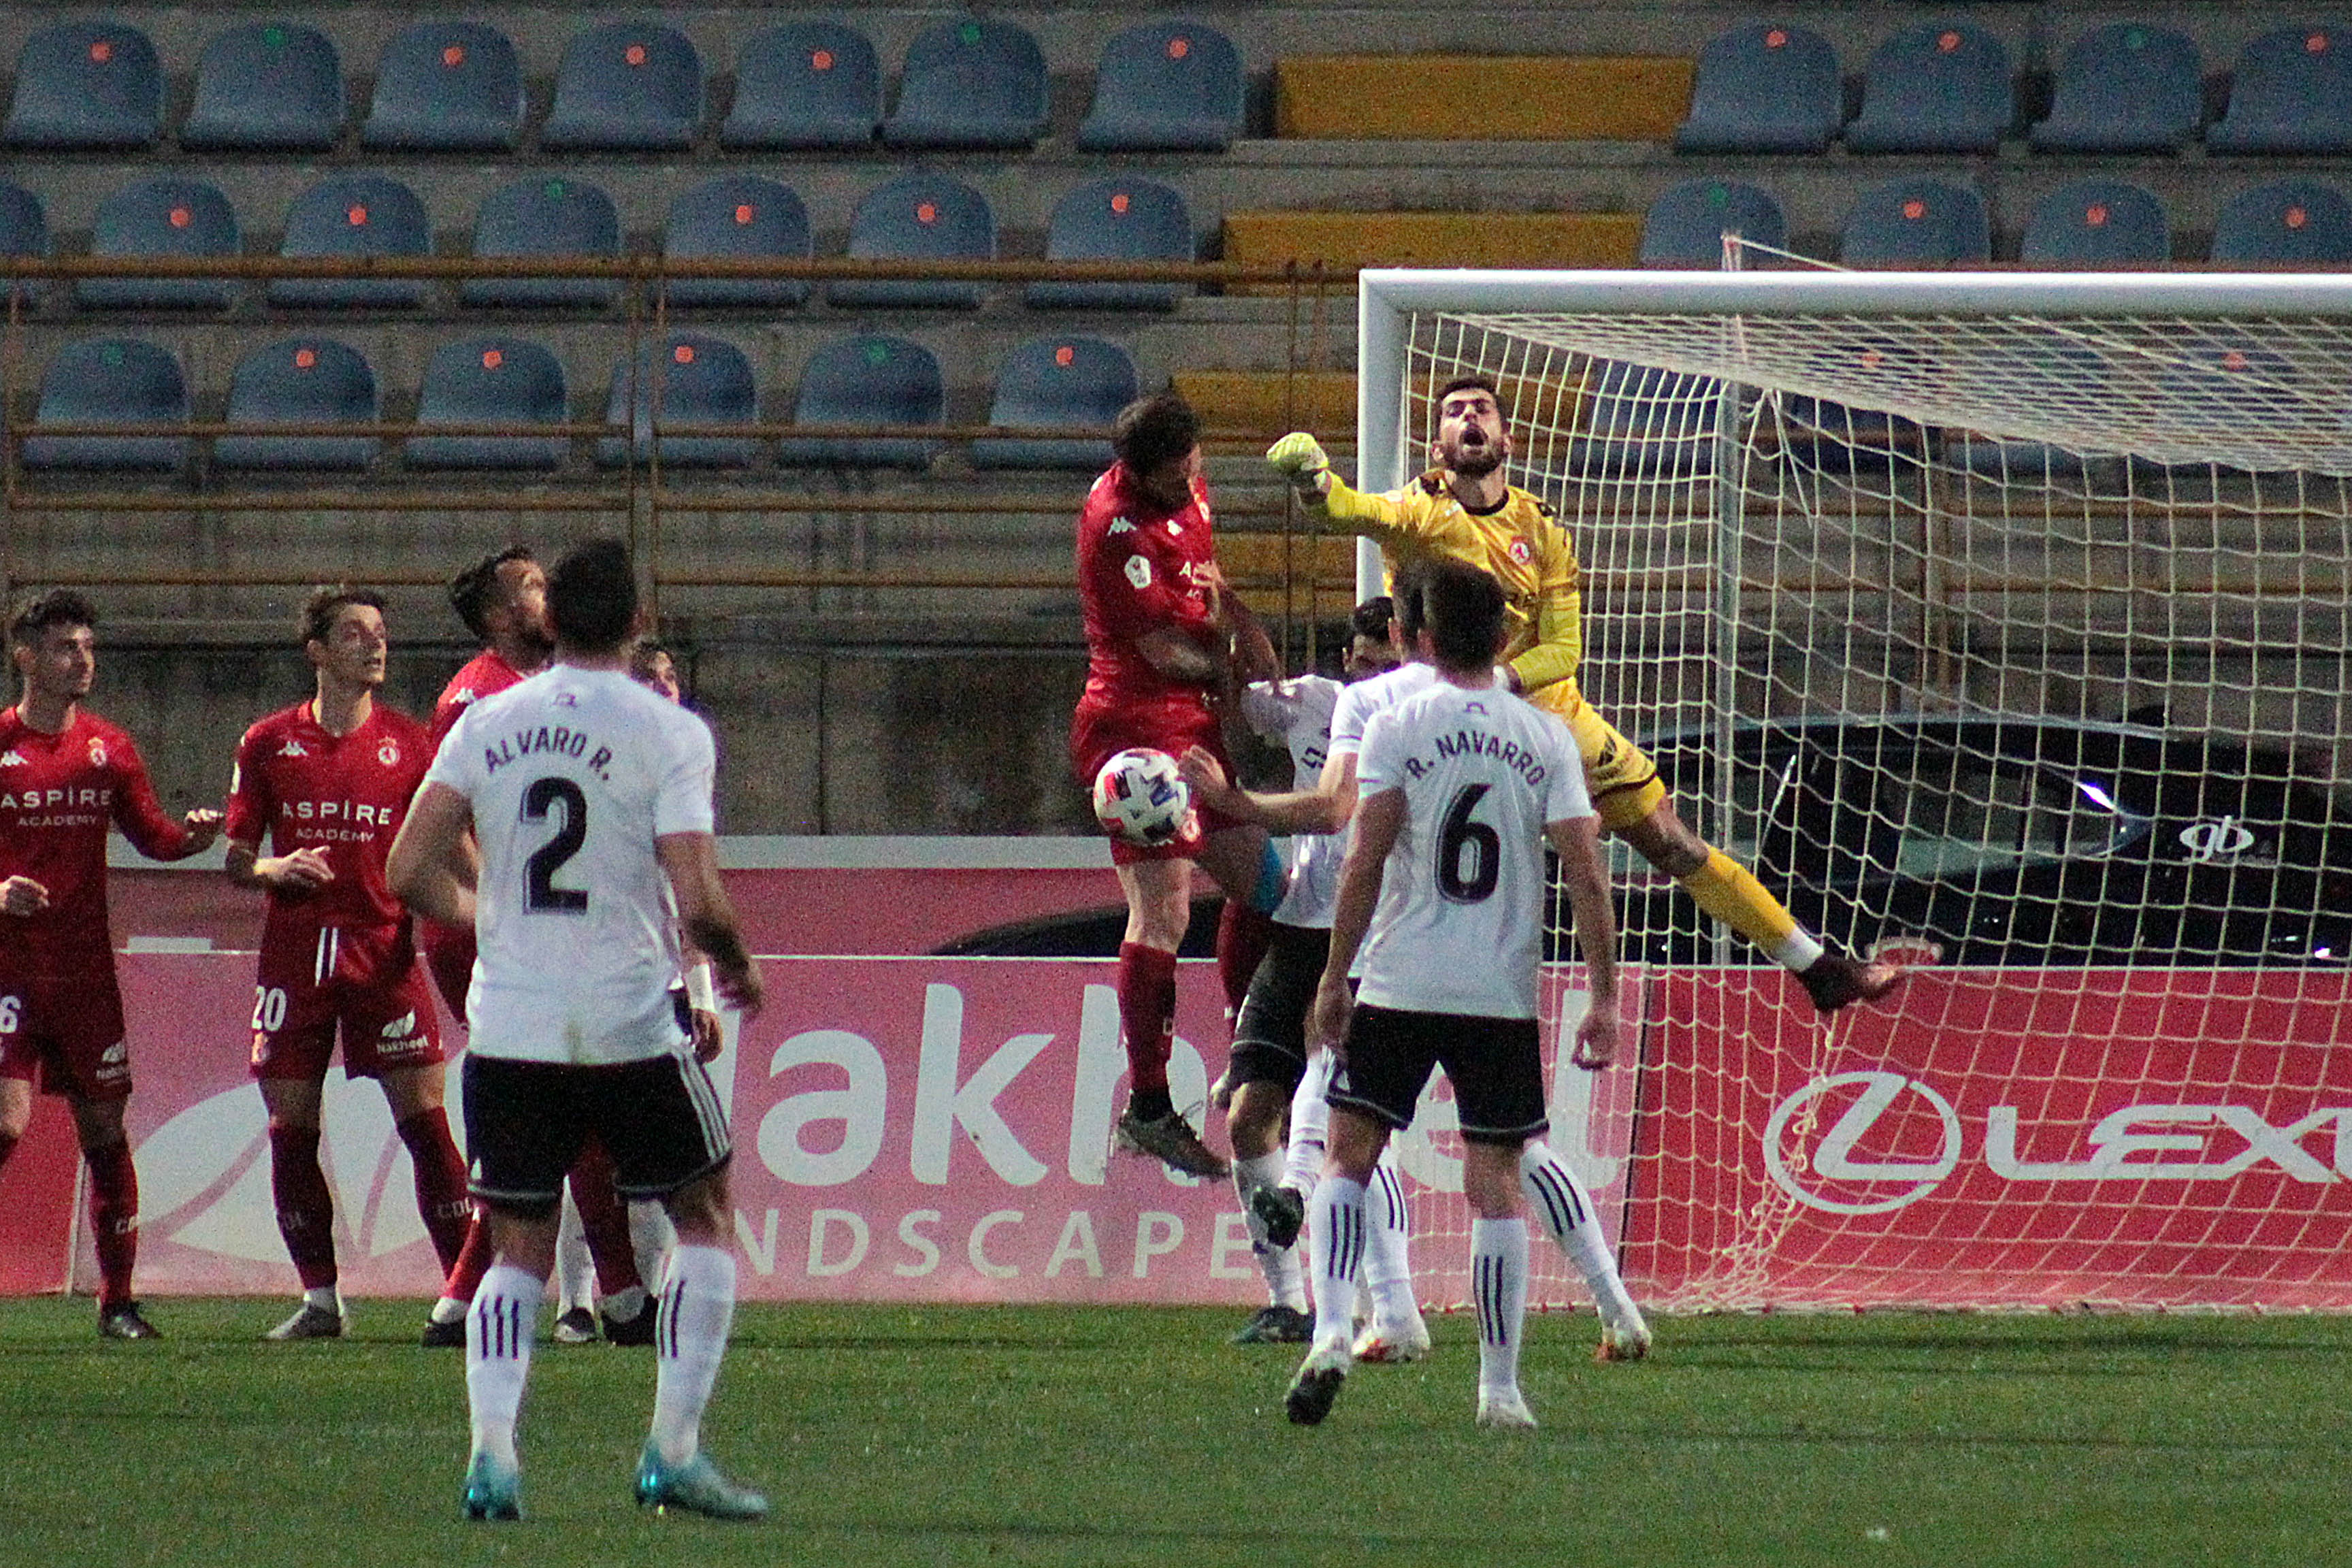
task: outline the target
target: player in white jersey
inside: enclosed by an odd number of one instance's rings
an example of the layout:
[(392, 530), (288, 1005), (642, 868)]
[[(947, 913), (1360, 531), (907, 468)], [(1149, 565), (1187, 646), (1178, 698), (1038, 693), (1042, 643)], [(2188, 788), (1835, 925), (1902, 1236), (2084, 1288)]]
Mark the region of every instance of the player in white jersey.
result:
[(1364, 1184), (1391, 1131), (1409, 1126), (1432, 1068), (1443, 1067), (1454, 1089), (1465, 1146), (1464, 1185), (1472, 1211), (1473, 1293), (1480, 1327), (1479, 1425), (1501, 1428), (1534, 1426), (1517, 1383), (1527, 1283), (1527, 1234), (1519, 1173), (1522, 1146), (1548, 1128), (1536, 1007), (1546, 908), (1545, 842), (1558, 853), (1591, 997), (1573, 1050), (1577, 1065), (1596, 1069), (1614, 1059), (1618, 1037), (1614, 918), (1598, 845), (1599, 828), (1573, 741), (1561, 724), (1496, 685), (1491, 666), (1503, 638), (1504, 594), (1491, 576), (1456, 563), (1433, 563), (1420, 584), (1424, 623), (1419, 641), (1438, 679), (1366, 723), (1356, 773), (1360, 797), (1311, 1028), (1343, 1055), (1328, 1095), (1333, 1110), (1324, 1177), (1316, 1193), (1312, 1250), (1317, 1309), (1316, 1339), (1285, 1400), (1290, 1420), (1309, 1425), (1324, 1420), (1351, 1364), (1352, 1306), (1364, 1226)]
[(392, 887), (421, 914), (477, 931), (464, 1086), (473, 1194), (488, 1210), (495, 1258), (468, 1310), (467, 1377), (473, 1431), (463, 1506), (473, 1520), (520, 1518), (515, 1430), (539, 1306), (554, 1260), (557, 1203), (564, 1177), (591, 1135), (611, 1153), (622, 1197), (661, 1199), (678, 1236), (659, 1296), (655, 1415), (635, 1477), (638, 1502), (734, 1520), (763, 1516), (767, 1500), (725, 1477), (699, 1447), (699, 1425), (724, 1350), (736, 1297), (725, 1173), (731, 1153), (723, 1107), (693, 1049), (687, 1009), (674, 996), (680, 929), (713, 963), (719, 995), (748, 1014), (763, 997), (717, 870), (711, 797), (715, 751), (706, 724), (630, 679), (625, 650), (639, 619), (634, 570), (625, 545), (604, 540), (570, 551), (549, 576), (556, 662), (544, 672), (469, 707), (447, 735), (390, 854)]

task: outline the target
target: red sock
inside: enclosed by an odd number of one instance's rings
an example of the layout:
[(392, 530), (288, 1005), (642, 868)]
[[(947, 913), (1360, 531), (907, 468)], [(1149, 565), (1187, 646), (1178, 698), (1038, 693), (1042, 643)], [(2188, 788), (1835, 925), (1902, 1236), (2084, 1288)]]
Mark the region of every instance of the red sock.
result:
[(1171, 1051), (1175, 993), (1176, 954), (1138, 943), (1126, 942), (1119, 949), (1116, 987), (1121, 1013), (1122, 1043), (1127, 1053), (1132, 1090), (1167, 1092), (1167, 1064)]
[(494, 1259), (487, 1216), (479, 1205), (474, 1205), (462, 1247), (441, 1289), (442, 1297), (469, 1304)]
[(110, 1310), (132, 1300), (132, 1275), (138, 1243), (138, 1185), (132, 1158), (128, 1144), (119, 1143), (84, 1152), (90, 1176), (90, 1211), (101, 1281), (100, 1299), (100, 1310)]
[(643, 1284), (635, 1258), (625, 1203), (616, 1192), (614, 1164), (600, 1142), (591, 1138), (569, 1174), (571, 1190), (594, 1267), (601, 1293), (606, 1297)]
[(1229, 898), (1224, 903), (1218, 928), (1215, 950), (1220, 979), (1225, 997), (1227, 1024), (1235, 1023), (1251, 983), (1270, 944), (1274, 922), (1270, 916), (1250, 908), (1247, 904)]
[(396, 1130), (411, 1156), (417, 1206), (445, 1274), (455, 1265), (465, 1243), (472, 1212), (465, 1166), (454, 1144), (445, 1110), (437, 1107), (418, 1112), (396, 1124)]
[(268, 1131), (272, 1152), (272, 1189), (278, 1227), (304, 1289), (332, 1286), (338, 1282), (331, 1195), (318, 1157), (320, 1133), (317, 1127), (272, 1126)]

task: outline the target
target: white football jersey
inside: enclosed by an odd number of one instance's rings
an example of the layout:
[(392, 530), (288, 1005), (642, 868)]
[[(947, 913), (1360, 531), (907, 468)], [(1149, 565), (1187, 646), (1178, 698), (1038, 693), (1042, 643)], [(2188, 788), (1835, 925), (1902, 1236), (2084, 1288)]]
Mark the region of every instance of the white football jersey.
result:
[(686, 1047), (669, 994), (679, 968), (676, 923), (655, 839), (670, 834), (713, 831), (714, 744), (705, 721), (619, 672), (560, 665), (468, 707), (447, 735), (426, 777), (467, 796), (482, 858), (477, 891), (477, 954), (467, 1009), (470, 1049), (484, 1056), (588, 1065), (639, 1060)]
[(1353, 754), (1360, 751), (1367, 721), (1372, 714), (1384, 710), (1441, 681), (1433, 666), (1421, 661), (1408, 661), (1381, 675), (1345, 687), (1337, 700), (1330, 726), (1329, 752), (1334, 755)]
[(1420, 1012), (1521, 1019), (1537, 1016), (1537, 984), (1546, 919), (1544, 829), (1548, 825), (1593, 815), (1575, 743), (1561, 721), (1498, 687), (1467, 690), (1439, 679), (1434, 685), (1370, 719), (1357, 764), (1360, 800), (1400, 787), (1406, 796), (1407, 820), (1385, 865), (1381, 896), (1360, 955), (1360, 1000), (1377, 1006)]
[[(1313, 789), (1319, 777), (1328, 752), (1332, 713), (1343, 689), (1340, 683), (1320, 675), (1304, 675), (1292, 679), (1248, 684), (1240, 694), (1244, 720), (1261, 736), (1285, 743), (1293, 758), (1293, 789)], [(1272, 917), (1280, 923), (1309, 929), (1328, 929), (1344, 852), (1344, 837), (1300, 834), (1276, 840), (1285, 849), (1290, 875), (1285, 898)]]

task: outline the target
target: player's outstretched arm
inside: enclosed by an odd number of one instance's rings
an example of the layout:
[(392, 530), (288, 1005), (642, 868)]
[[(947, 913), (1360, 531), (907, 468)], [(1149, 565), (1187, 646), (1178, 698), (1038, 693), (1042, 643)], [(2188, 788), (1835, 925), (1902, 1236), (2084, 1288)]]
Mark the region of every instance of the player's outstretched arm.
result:
[(1597, 1069), (1613, 1062), (1619, 1044), (1617, 932), (1605, 868), (1599, 847), (1599, 818), (1588, 815), (1546, 825), (1546, 836), (1560, 859), (1563, 883), (1570, 904), (1577, 944), (1588, 968), (1591, 1003), (1580, 1028), (1573, 1059), (1581, 1068)]
[(430, 781), (418, 792), (391, 847), (386, 862), (386, 879), (392, 891), (418, 914), (445, 924), (471, 927), (475, 920), (471, 804), (463, 794), (446, 784)]
[(1237, 821), (1255, 824), (1276, 835), (1329, 834), (1346, 828), (1356, 805), (1356, 760), (1353, 753), (1341, 753), (1329, 759), (1315, 789), (1272, 794), (1242, 791), (1234, 786), (1213, 754), (1197, 745), (1179, 758), (1179, 772), (1193, 794), (1195, 803)]
[(1330, 947), (1309, 1022), (1309, 1041), (1342, 1053), (1353, 1000), (1347, 977), (1369, 928), (1381, 894), (1388, 857), (1407, 821), (1408, 806), (1402, 788), (1382, 790), (1364, 802), (1357, 815), (1355, 835), (1344, 863), (1335, 906)]
[(1314, 436), (1300, 430), (1285, 435), (1269, 447), (1265, 458), (1306, 500), (1320, 500), (1332, 481), (1328, 454)]
[(680, 929), (693, 947), (709, 958), (719, 995), (746, 1016), (757, 1012), (765, 1000), (762, 981), (742, 941), (732, 907), (719, 873), (714, 837), (707, 833), (664, 834), (656, 839), (656, 853), (676, 897)]

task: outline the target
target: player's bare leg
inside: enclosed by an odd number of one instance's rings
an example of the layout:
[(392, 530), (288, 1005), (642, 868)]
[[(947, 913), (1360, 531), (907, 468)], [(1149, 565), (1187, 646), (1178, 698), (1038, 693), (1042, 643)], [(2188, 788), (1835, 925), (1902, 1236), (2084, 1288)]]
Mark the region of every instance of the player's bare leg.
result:
[(32, 1102), (32, 1084), (27, 1080), (0, 1077), (0, 1169), (4, 1169), (10, 1156), (29, 1128)]
[(736, 1269), (730, 1232), (731, 1210), (723, 1167), (671, 1194), (664, 1203), (678, 1235), (660, 1296), (656, 1331), (657, 1384), (652, 1426), (641, 1457), (635, 1485), (637, 1502), (660, 1510), (676, 1508), (723, 1520), (756, 1520), (767, 1514), (766, 1497), (728, 1478), (699, 1447), (699, 1425), (724, 1354), (735, 1305)]
[(266, 1078), (258, 1080), (267, 1111), (272, 1163), (271, 1184), (276, 1219), (305, 1294), (295, 1312), (268, 1331), (266, 1339), (285, 1341), (342, 1337), (348, 1322), (340, 1293), (331, 1195), (319, 1156), (323, 1084), (314, 1080)]
[(1472, 1285), (1480, 1334), (1480, 1372), (1475, 1420), (1481, 1427), (1522, 1431), (1537, 1426), (1518, 1388), (1517, 1367), (1524, 1330), (1528, 1273), (1528, 1231), (1521, 1201), (1520, 1142), (1500, 1142), (1465, 1139), (1464, 1191), (1472, 1211)]
[(99, 1305), (100, 1332), (108, 1338), (143, 1339), (158, 1337), (158, 1331), (143, 1317), (131, 1288), (138, 1242), (138, 1187), (124, 1122), (124, 1100), (119, 1098), (91, 1099), (69, 1096), (77, 1134), (90, 1177), (92, 1226), (101, 1279)]
[(1612, 829), (1656, 869), (1675, 878), (1701, 907), (1796, 974), (1816, 1009), (1826, 1015), (1855, 1002), (1874, 1002), (1886, 996), (1906, 976), (1901, 966), (1879, 961), (1865, 961), (1828, 951), (1813, 934), (1806, 932), (1749, 871), (1707, 844), (1681, 821), (1670, 800), (1664, 800), (1643, 820)]
[(1154, 1156), (1179, 1172), (1200, 1177), (1223, 1178), (1228, 1164), (1202, 1143), (1198, 1133), (1171, 1103), (1166, 1069), (1172, 1047), (1177, 952), (1190, 920), (1192, 862), (1178, 859), (1136, 861), (1116, 867), (1129, 914), (1118, 958), (1117, 986), (1130, 1083), (1129, 1100), (1117, 1124), (1120, 1145)]

